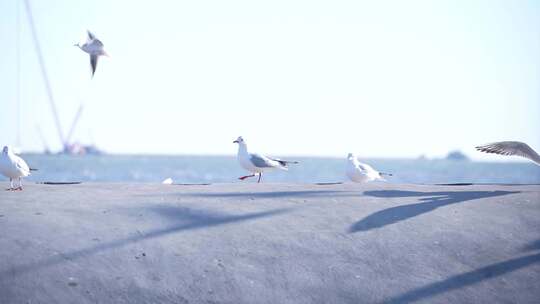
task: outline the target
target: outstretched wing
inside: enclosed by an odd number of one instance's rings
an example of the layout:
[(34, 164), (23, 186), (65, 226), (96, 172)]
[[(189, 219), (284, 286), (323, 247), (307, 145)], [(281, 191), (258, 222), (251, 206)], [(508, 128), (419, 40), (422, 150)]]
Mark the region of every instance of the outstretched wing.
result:
[(513, 155), (523, 157), (531, 160), (540, 165), (540, 155), (536, 152), (529, 146), (523, 142), (511, 141), (505, 141), (501, 142), (496, 142), (481, 146), (477, 146), (476, 149), (483, 152), (504, 155)]
[(94, 47), (103, 47), (103, 43), (98, 39), (97, 39), (95, 35), (88, 30), (87, 31), (87, 44), (91, 45)]
[(92, 71), (92, 77), (93, 77), (97, 66), (98, 56), (96, 55), (90, 55), (90, 60)]
[(103, 43), (98, 39), (94, 39), (92, 43), (95, 47), (101, 48), (103, 47)]
[(87, 31), (88, 37), (91, 41), (92, 40), (96, 39), (95, 35), (88, 30)]

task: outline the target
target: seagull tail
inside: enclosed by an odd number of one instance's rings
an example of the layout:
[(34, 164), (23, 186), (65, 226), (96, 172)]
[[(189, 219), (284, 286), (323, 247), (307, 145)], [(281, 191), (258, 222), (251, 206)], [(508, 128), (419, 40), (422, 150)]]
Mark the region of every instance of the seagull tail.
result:
[(28, 170), (33, 171), (39, 171), (39, 170), (35, 168), (31, 168)]
[(380, 172), (378, 173), (382, 176), (393, 176), (393, 174), (389, 173)]

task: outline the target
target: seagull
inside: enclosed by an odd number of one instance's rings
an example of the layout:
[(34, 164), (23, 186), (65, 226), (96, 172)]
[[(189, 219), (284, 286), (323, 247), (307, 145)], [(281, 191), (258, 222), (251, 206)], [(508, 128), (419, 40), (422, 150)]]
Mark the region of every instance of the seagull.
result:
[[(4, 146), (2, 153), (0, 157), (0, 173), (10, 179), (10, 188), (6, 191), (19, 190), (23, 190), (22, 185), (22, 177), (26, 177), (30, 175), (30, 171), (38, 171), (35, 169), (31, 169), (23, 159), (13, 153), (12, 149), (8, 146)], [(13, 179), (19, 179), (19, 187), (15, 188), (13, 186)]]
[(287, 171), (288, 169), (287, 165), (290, 163), (293, 164), (299, 163), (295, 161), (287, 161), (269, 157), (259, 154), (253, 153), (249, 153), (244, 139), (240, 136), (232, 143), (236, 143), (239, 145), (237, 158), (239, 162), (242, 167), (253, 174), (245, 176), (238, 178), (241, 180), (258, 175), (258, 184), (261, 180), (262, 174), (265, 170), (275, 169), (279, 169)]
[(359, 162), (357, 156), (352, 153), (349, 153), (347, 159), (348, 157), (348, 162), (346, 172), (347, 175), (351, 181), (358, 183), (368, 182), (376, 180), (380, 180), (384, 181), (383, 175), (389, 176), (392, 176), (392, 174), (379, 172), (373, 169), (370, 165)]
[(499, 154), (502, 155), (513, 155), (523, 157), (533, 161), (536, 165), (540, 165), (540, 155), (536, 152), (528, 145), (526, 143), (515, 141), (502, 141), (488, 144), (476, 147), (476, 149), (482, 152)]
[(109, 55), (104, 51), (103, 47), (103, 43), (98, 39), (87, 29), (87, 41), (83, 44), (78, 43), (73, 45), (78, 47), (82, 50), (90, 55), (90, 60), (92, 71), (92, 77), (93, 77), (97, 66), (98, 56), (105, 56), (109, 57)]

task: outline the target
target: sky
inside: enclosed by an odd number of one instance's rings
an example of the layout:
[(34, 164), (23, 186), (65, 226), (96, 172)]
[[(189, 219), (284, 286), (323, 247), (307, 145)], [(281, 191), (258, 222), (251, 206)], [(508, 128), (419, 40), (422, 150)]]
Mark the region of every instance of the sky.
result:
[[(29, 0), (64, 135), (68, 133), (79, 106), (84, 104), (84, 110), (74, 132), (73, 141), (92, 143), (110, 153), (147, 154), (235, 154), (237, 148), (231, 142), (242, 134), (250, 149), (274, 155), (344, 156), (350, 151), (366, 157), (438, 157), (458, 148), (475, 159), (492, 159), (496, 158), (473, 150), (475, 145), (504, 140), (521, 140), (540, 151), (540, 1), (251, 1), (107, 1)], [(60, 150), (61, 146), (44, 85), (23, 1), (0, 0), (0, 95), (0, 144), (20, 146), (23, 151), (42, 151), (45, 142), (53, 150)], [(72, 44), (82, 40), (88, 28), (103, 42), (110, 57), (100, 58), (95, 76), (91, 78), (88, 56)], [(17, 110), (17, 78), (20, 82), (20, 121)], [(21, 140), (17, 142), (17, 127), (20, 122)], [(20, 73), (17, 77), (18, 53), (20, 57)], [(20, 52), (16, 49), (18, 36), (20, 40)]]

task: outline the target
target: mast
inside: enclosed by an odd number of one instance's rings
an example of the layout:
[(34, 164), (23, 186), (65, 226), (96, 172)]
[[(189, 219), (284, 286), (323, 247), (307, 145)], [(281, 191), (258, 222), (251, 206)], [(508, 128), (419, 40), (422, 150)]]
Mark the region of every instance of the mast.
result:
[(16, 138), (16, 147), (21, 149), (21, 97), (20, 93), (21, 85), (21, 57), (20, 40), (21, 32), (20, 9), (20, 1), (17, 1), (16, 10), (16, 71), (16, 101), (17, 105), (16, 106), (17, 115)]
[(36, 128), (38, 133), (40, 137), (44, 148), (44, 152), (45, 154), (49, 154), (50, 152), (50, 150), (45, 139), (45, 135), (44, 137), (41, 127), (38, 125), (36, 125)]
[(79, 120), (83, 110), (84, 106), (81, 104), (76, 114), (70, 129), (68, 135), (66, 139), (66, 144), (70, 144), (71, 140), (71, 138), (75, 130), (77, 124)]
[(62, 144), (63, 148), (66, 146), (62, 130), (58, 113), (50, 84), (41, 50), (31, 11), (29, 0), (25, 0), (24, 2), (32, 34), (34, 44), (40, 65), (41, 70), (42, 74), (45, 84), (49, 100), (53, 114), (59, 138)]

